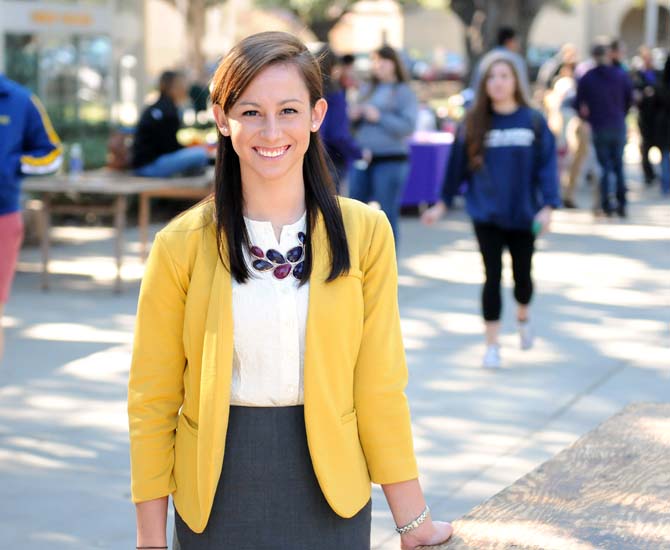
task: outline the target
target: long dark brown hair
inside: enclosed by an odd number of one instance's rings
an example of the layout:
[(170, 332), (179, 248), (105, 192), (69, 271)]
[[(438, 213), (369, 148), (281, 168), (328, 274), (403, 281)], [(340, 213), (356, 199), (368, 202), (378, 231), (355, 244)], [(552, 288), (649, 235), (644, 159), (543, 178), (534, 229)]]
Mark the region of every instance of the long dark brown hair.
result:
[(513, 62), (505, 57), (496, 57), (486, 66), (479, 80), (473, 107), (468, 111), (465, 121), (466, 147), (469, 170), (476, 171), (484, 165), (484, 154), (486, 133), (490, 130), (493, 111), (491, 100), (486, 89), (487, 81), (494, 66), (503, 63), (509, 67), (515, 79), (515, 87), (514, 98), (519, 106), (528, 106), (529, 103), (520, 85), (520, 76)]
[[(313, 108), (322, 95), (322, 78), (318, 63), (303, 43), (291, 34), (280, 32), (263, 32), (246, 38), (236, 45), (222, 61), (214, 74), (212, 85), (212, 101), (228, 113), (255, 77), (264, 69), (274, 64), (290, 64), (296, 67), (302, 76), (310, 96), (310, 103)], [(303, 168), (307, 221), (303, 283), (309, 279), (313, 262), (312, 236), (319, 212), (323, 217), (330, 247), (331, 270), (327, 279), (329, 282), (350, 269), (350, 259), (342, 214), (336, 196), (335, 187), (326, 165), (323, 146), (318, 132), (311, 132), (309, 145), (303, 161)], [(223, 239), (227, 241), (229, 269), (236, 281), (243, 283), (249, 279), (250, 274), (243, 250), (250, 248), (250, 241), (243, 218), (244, 204), (239, 156), (235, 153), (230, 136), (219, 135), (215, 175), (215, 190), (214, 199), (216, 211), (217, 241), (220, 259), (226, 265), (223, 255)]]

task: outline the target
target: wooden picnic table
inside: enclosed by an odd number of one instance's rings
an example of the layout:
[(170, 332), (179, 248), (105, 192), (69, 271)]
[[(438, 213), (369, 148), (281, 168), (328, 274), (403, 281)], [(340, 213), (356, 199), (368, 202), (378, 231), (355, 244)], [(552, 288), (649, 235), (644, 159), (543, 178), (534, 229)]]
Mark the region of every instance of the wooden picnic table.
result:
[(613, 550), (670, 549), (670, 404), (632, 404), (580, 439), (576, 443), (473, 510), (454, 524), (455, 534), (448, 543), (430, 548), (448, 550), (494, 550), (503, 549), (526, 550)]
[[(200, 176), (173, 178), (145, 178), (105, 169), (82, 173), (76, 177), (65, 175), (26, 178), (23, 183), (23, 189), (38, 196), (42, 203), (41, 212), (40, 235), (42, 255), (42, 289), (48, 289), (51, 220), (52, 214), (97, 214), (103, 216), (112, 216), (114, 220), (115, 238), (116, 276), (114, 288), (115, 292), (120, 292), (122, 285), (121, 272), (123, 260), (124, 233), (127, 223), (128, 197), (134, 195), (139, 197), (138, 223), (140, 242), (140, 253), (142, 260), (146, 258), (151, 205), (150, 201), (154, 198), (184, 198), (201, 199), (212, 193), (213, 181), (213, 170), (209, 170), (206, 174)], [(53, 195), (61, 193), (82, 193), (113, 197), (112, 205), (78, 204), (68, 204), (56, 205), (52, 203)]]

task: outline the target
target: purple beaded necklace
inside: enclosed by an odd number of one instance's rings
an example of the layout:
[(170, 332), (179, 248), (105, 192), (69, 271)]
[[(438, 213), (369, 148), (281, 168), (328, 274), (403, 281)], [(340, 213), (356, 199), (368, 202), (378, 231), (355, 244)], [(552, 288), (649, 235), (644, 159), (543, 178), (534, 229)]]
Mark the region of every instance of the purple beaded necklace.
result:
[(249, 250), (253, 258), (252, 265), (255, 270), (262, 273), (272, 271), (273, 276), (277, 279), (281, 280), (286, 278), (292, 273), (294, 278), (298, 280), (302, 279), (304, 272), (304, 253), (306, 236), (304, 232), (298, 232), (298, 239), (300, 244), (288, 250), (285, 256), (275, 249), (271, 248), (265, 251), (257, 245), (252, 245)]

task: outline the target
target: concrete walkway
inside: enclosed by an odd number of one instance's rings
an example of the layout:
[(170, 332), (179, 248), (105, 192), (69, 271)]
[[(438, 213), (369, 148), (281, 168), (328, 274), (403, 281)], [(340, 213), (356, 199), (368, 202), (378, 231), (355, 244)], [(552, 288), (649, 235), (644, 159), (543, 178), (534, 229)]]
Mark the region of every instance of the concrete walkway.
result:
[[(482, 267), (471, 229), (463, 212), (457, 212), (431, 230), (409, 217), (402, 222), (400, 298), (410, 375), (408, 393), (413, 413), (415, 440), (424, 487), (436, 518), (455, 519), (576, 440), (581, 435), (632, 401), (670, 401), (670, 202), (659, 198), (657, 188), (647, 191), (633, 184), (629, 220), (595, 221), (587, 211), (557, 212), (552, 235), (541, 240), (535, 262), (536, 298), (532, 315), (538, 337), (535, 349), (522, 353), (518, 348), (508, 271), (506, 275), (503, 351), (504, 369), (494, 373), (480, 368), (483, 349), (479, 302)], [(2, 547), (25, 550), (106, 548), (122, 550), (134, 547), (134, 509), (129, 500), (129, 471), (125, 393), (137, 293), (141, 274), (136, 231), (128, 231), (126, 289), (122, 296), (112, 295), (112, 243), (108, 229), (60, 229), (56, 241), (53, 286), (49, 293), (39, 292), (39, 250), (25, 249), (6, 320), (7, 355), (0, 371), (0, 486)], [(374, 489), (373, 548), (399, 548), (380, 489)], [(589, 202), (587, 190), (579, 197), (585, 207)]]

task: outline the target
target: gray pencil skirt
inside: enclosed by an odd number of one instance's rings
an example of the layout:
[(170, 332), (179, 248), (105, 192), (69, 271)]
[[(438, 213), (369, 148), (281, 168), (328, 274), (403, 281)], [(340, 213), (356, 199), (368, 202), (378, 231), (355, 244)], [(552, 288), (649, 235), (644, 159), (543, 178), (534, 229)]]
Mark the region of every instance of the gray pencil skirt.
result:
[(330, 508), (321, 491), (314, 473), (307, 443), (303, 406), (281, 407), (251, 407), (231, 406), (227, 432), (224, 463), (208, 524), (202, 534), (193, 533), (175, 510), (175, 528), (173, 550), (370, 550), (371, 502), (351, 519), (341, 518)]

